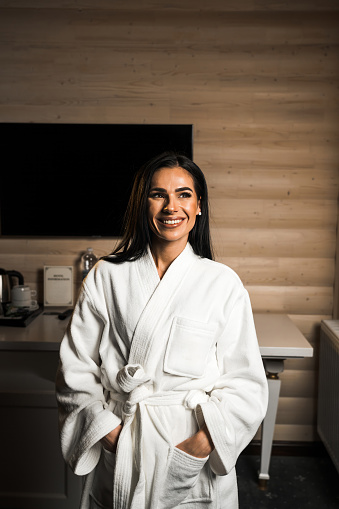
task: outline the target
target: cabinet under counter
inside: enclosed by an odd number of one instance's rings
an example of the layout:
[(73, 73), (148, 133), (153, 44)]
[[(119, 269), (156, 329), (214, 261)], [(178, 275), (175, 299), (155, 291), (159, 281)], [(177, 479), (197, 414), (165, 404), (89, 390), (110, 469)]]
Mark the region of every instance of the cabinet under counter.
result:
[(1, 482), (0, 495), (0, 507), (4, 509), (73, 509), (79, 506), (81, 491), (82, 479), (71, 472), (62, 458), (59, 440), (57, 406), (55, 394), (55, 377), (58, 364), (60, 343), (69, 320), (59, 320), (57, 316), (40, 314), (28, 327), (0, 327), (0, 433), (3, 438), (0, 467)]

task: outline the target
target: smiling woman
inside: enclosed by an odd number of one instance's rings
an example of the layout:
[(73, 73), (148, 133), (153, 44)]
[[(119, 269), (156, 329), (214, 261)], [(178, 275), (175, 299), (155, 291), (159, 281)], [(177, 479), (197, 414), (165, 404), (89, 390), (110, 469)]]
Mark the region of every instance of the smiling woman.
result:
[(68, 330), (61, 344), (57, 383), (62, 451), (65, 459), (77, 475), (87, 475), (80, 509), (130, 509), (136, 507), (144, 509), (204, 509), (238, 509), (235, 465), (238, 456), (254, 436), (266, 412), (267, 400), (267, 383), (257, 341), (249, 297), (237, 275), (229, 268), (212, 260), (209, 230), (207, 188), (203, 173), (193, 162), (183, 156), (167, 153), (150, 160), (137, 174), (127, 212), (124, 237), (112, 255), (99, 261), (86, 277)]

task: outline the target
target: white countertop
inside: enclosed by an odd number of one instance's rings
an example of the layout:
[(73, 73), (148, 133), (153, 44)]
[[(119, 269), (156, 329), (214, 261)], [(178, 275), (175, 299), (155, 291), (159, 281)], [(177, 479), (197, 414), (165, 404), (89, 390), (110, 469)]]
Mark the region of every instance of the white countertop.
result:
[(296, 358), (313, 357), (313, 348), (289, 317), (286, 314), (254, 313), (254, 320), (259, 344), (262, 357)]
[[(288, 316), (284, 314), (268, 314), (254, 313), (254, 319), (261, 353), (262, 357), (291, 358), (296, 357), (313, 357), (313, 348)], [(38, 316), (26, 327), (20, 327), (0, 326), (0, 350), (34, 350), (38, 351), (47, 350), (58, 351), (63, 336), (70, 319), (63, 320), (59, 320), (57, 315), (43, 314), (50, 311), (46, 310)]]
[[(60, 346), (61, 341), (68, 324), (69, 318), (65, 320), (59, 320), (57, 314), (50, 315), (43, 312), (34, 319), (30, 324), (25, 327), (4, 326), (0, 326), (0, 350), (51, 350), (58, 351)], [(48, 313), (50, 311), (44, 311)]]

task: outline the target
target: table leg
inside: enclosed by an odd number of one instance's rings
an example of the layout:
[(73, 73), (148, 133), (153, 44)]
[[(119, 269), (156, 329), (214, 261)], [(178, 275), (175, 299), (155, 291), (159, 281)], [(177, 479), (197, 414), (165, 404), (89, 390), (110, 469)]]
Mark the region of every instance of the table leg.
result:
[(269, 469), (273, 439), (278, 404), (281, 384), (278, 374), (282, 372), (284, 368), (284, 359), (263, 359), (264, 365), (266, 370), (268, 382), (269, 398), (267, 412), (262, 424), (261, 441), (261, 458), (259, 476), (259, 488), (266, 489), (269, 478)]

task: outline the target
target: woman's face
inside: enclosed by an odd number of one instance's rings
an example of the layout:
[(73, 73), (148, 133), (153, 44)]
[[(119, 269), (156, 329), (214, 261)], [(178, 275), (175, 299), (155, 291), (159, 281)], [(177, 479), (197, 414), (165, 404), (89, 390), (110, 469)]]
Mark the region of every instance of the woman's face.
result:
[(200, 199), (198, 199), (194, 186), (194, 182), (189, 172), (179, 166), (172, 168), (162, 168), (156, 171), (152, 178), (147, 204), (148, 220), (150, 228), (153, 234), (158, 240), (170, 242), (175, 242), (180, 241), (186, 244), (189, 233), (194, 226), (197, 214), (200, 212)]

